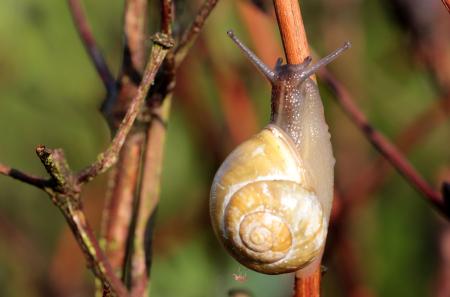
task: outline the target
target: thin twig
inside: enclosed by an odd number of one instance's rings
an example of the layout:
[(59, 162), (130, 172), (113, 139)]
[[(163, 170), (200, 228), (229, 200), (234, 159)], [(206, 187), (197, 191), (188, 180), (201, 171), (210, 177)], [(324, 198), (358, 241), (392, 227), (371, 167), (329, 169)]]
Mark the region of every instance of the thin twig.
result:
[(394, 145), (371, 125), (364, 114), (356, 106), (349, 92), (340, 82), (336, 80), (332, 74), (323, 68), (319, 73), (322, 80), (324, 80), (331, 89), (335, 95), (335, 99), (344, 110), (356, 126), (364, 133), (367, 138), (374, 146), (396, 169), (413, 187), (421, 193), (423, 197), (427, 200), (443, 215), (447, 218), (450, 218), (450, 210), (445, 204), (440, 194), (433, 189), (397, 149)]
[(60, 208), (68, 224), (72, 230), (78, 243), (82, 249), (87, 261), (89, 267), (93, 272), (102, 282), (104, 287), (108, 287), (113, 296), (129, 297), (129, 294), (126, 289), (116, 275), (100, 246), (89, 224), (86, 219), (84, 212), (81, 207), (79, 208), (72, 206), (74, 205), (67, 204), (67, 208)]
[(0, 163), (0, 174), (7, 176), (36, 187), (40, 189), (44, 189), (52, 186), (51, 180), (35, 176), (21, 171), (10, 167)]
[(176, 65), (179, 65), (186, 55), (190, 47), (194, 42), (201, 30), (207, 18), (218, 2), (220, 0), (205, 0), (198, 11), (194, 20), (190, 27), (184, 32), (175, 50), (176, 61)]
[(120, 281), (115, 275), (111, 267), (99, 245), (87, 221), (83, 211), (80, 196), (80, 185), (68, 165), (64, 153), (61, 149), (52, 150), (41, 145), (36, 148), (37, 154), (51, 178), (53, 185), (52, 189), (47, 191), (52, 201), (60, 210), (64, 216), (85, 256), (88, 265), (96, 277), (100, 279), (104, 286), (108, 288), (113, 296), (124, 297), (128, 297), (128, 292)]
[(174, 4), (172, 0), (161, 0), (161, 31), (166, 34), (171, 35), (172, 35), (172, 26), (174, 19), (175, 16), (174, 11)]
[(144, 102), (149, 89), (154, 80), (155, 76), (165, 57), (169, 49), (172, 47), (173, 43), (172, 39), (166, 35), (162, 34), (158, 34), (154, 38), (155, 45), (153, 47), (151, 57), (145, 69), (142, 81), (138, 89), (137, 94), (133, 99), (125, 116), (114, 138), (106, 151), (98, 156), (97, 161), (81, 171), (78, 176), (78, 182), (83, 183), (91, 180), (96, 176), (106, 171), (117, 161), (118, 155), (129, 132), (135, 120), (139, 113), (140, 109)]
[(111, 96), (116, 93), (116, 85), (114, 77), (111, 72), (102, 54), (97, 45), (93, 35), (89, 24), (84, 13), (79, 0), (68, 0), (70, 11), (76, 28), (85, 48), (95, 67), (109, 95), (107, 96)]

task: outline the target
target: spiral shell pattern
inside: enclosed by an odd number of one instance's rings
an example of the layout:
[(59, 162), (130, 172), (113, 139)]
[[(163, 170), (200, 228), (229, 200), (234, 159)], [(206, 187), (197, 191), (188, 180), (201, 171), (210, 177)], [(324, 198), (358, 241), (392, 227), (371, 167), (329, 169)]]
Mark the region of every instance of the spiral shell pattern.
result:
[(314, 193), (306, 190), (296, 183), (288, 181), (262, 181), (249, 184), (242, 188), (233, 195), (225, 211), (225, 225), (226, 235), (230, 240), (237, 257), (243, 260), (252, 268), (259, 271), (269, 269), (275, 273), (298, 269), (309, 263), (319, 253), (325, 237), (323, 214), (322, 208)]
[(308, 178), (291, 142), (284, 133), (273, 126), (270, 126), (242, 144), (226, 159), (215, 178), (211, 192), (210, 204), (213, 226), (219, 238), (230, 253), (242, 264), (254, 270), (269, 274), (279, 274), (297, 270), (307, 265), (319, 255), (324, 245), (328, 222), (315, 192), (308, 185)]

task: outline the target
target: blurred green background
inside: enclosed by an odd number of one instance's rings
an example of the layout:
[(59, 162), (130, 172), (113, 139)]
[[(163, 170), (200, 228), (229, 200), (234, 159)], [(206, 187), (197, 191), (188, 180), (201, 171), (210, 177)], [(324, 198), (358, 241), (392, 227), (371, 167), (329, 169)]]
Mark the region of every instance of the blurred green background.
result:
[[(221, 1), (210, 17), (200, 39), (180, 70), (169, 127), (165, 155), (161, 200), (156, 228), (154, 263), (151, 276), (151, 297), (180, 296), (184, 297), (225, 296), (230, 288), (241, 287), (249, 289), (257, 297), (291, 296), (292, 276), (267, 276), (252, 272), (242, 267), (223, 251), (214, 237), (208, 221), (207, 202), (210, 183), (217, 166), (211, 152), (190, 117), (183, 96), (192, 96), (210, 112), (226, 152), (236, 145), (225, 132), (227, 124), (223, 101), (219, 100), (223, 87), (220, 80), (237, 80), (245, 87), (256, 115), (255, 129), (268, 122), (270, 88), (229, 40), (224, 32), (231, 27), (254, 49), (245, 12), (252, 8), (250, 1)], [(44, 171), (33, 151), (37, 144), (63, 148), (72, 167), (78, 170), (95, 159), (98, 153), (106, 147), (110, 138), (108, 127), (98, 109), (105, 94), (104, 88), (81, 44), (65, 1), (2, 0), (0, 7), (0, 162), (44, 176)], [(420, 46), (424, 41), (431, 53), (436, 46), (432, 32), (448, 32), (450, 27), (445, 9), (438, 0), (425, 1), (429, 4), (414, 13), (399, 8), (404, 1), (322, 1), (302, 1), (304, 20), (312, 48), (323, 56), (347, 40), (352, 40), (353, 48), (329, 68), (349, 89), (374, 126), (393, 139), (429, 107), (445, 97), (447, 84), (441, 75), (423, 55)], [(443, 261), (440, 246), (442, 235), (449, 227), (399, 174), (387, 171), (385, 180), (352, 213), (345, 230), (355, 250), (349, 252), (358, 259), (357, 279), (367, 288), (355, 296), (438, 296)], [(93, 280), (63, 219), (44, 193), (6, 177), (0, 177), (0, 296), (85, 296), (93, 293)], [(364, 170), (377, 159), (378, 154), (336, 105), (326, 87), (321, 85), (324, 103), (336, 156), (336, 185), (346, 191)], [(95, 36), (113, 73), (118, 73), (122, 54), (122, 19), (123, 1), (84, 1), (84, 6)], [(421, 138), (408, 155), (412, 163), (434, 187), (450, 176), (450, 124), (444, 119)], [(342, 277), (341, 256), (327, 250), (325, 264), (329, 269), (323, 280), (324, 296), (348, 296)], [(106, 180), (104, 175), (88, 186), (84, 194), (88, 215), (98, 230)], [(188, 23), (199, 4), (195, 1), (176, 1), (180, 29)], [(262, 2), (268, 10), (266, 18), (273, 24), (267, 35), (279, 41), (275, 19), (269, 3)], [(440, 51), (441, 71), (448, 71), (450, 51)], [(440, 34), (440, 42), (449, 50), (450, 34)], [(247, 282), (239, 283), (234, 280), (233, 273), (247, 274)], [(416, 22), (404, 17), (401, 13), (417, 16)], [(150, 1), (150, 16), (155, 13), (155, 2)], [(149, 20), (150, 32), (154, 32), (154, 22)], [(280, 44), (269, 44), (268, 48), (280, 48)]]

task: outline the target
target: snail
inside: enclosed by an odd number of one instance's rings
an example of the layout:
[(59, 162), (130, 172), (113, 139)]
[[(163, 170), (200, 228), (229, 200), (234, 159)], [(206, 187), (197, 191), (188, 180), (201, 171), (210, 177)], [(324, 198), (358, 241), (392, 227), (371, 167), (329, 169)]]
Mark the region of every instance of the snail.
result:
[(270, 123), (260, 132), (238, 146), (226, 159), (217, 171), (212, 184), (210, 196), (210, 212), (214, 231), (228, 252), (239, 262), (250, 269), (267, 274), (282, 274), (303, 269), (321, 257), (326, 237), (333, 196), (334, 159), (327, 125), (325, 121), (323, 107), (316, 83), (310, 78), (319, 68), (331, 62), (350, 46), (350, 42), (311, 66), (311, 57), (306, 58), (302, 64), (282, 64), (282, 58), (278, 59), (273, 71), (266, 65), (237, 38), (232, 31), (227, 31), (230, 37), (271, 84), (272, 88)]

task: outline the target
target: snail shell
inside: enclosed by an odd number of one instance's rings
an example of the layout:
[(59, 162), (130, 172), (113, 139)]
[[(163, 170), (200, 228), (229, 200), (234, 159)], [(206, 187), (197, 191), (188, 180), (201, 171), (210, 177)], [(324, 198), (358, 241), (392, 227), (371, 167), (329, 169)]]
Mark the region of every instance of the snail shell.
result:
[(320, 203), (314, 190), (308, 186), (310, 182), (309, 178), (290, 138), (275, 125), (270, 125), (237, 147), (223, 163), (214, 180), (211, 192), (211, 210), (214, 228), (224, 240), (224, 245), (239, 262), (257, 271), (272, 274), (278, 274), (296, 270), (306, 265), (320, 253), (326, 237), (327, 221)]
[(302, 64), (295, 65), (289, 64), (284, 65), (278, 60), (274, 71), (264, 64), (244, 45), (231, 32), (227, 32), (258, 69), (270, 82), (272, 86), (271, 122), (266, 128), (237, 147), (226, 159), (217, 172), (212, 185), (210, 199), (210, 212), (214, 231), (227, 250), (242, 264), (254, 270), (268, 274), (278, 274), (298, 270), (307, 271), (319, 262), (324, 247), (333, 197), (333, 181), (334, 159), (327, 125), (325, 121), (323, 107), (316, 83), (309, 78), (317, 69), (330, 62), (351, 45), (348, 43), (310, 67), (311, 58), (307, 58)]

